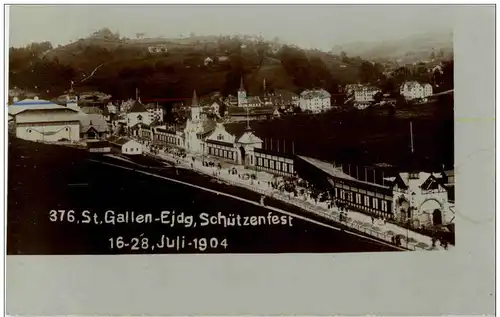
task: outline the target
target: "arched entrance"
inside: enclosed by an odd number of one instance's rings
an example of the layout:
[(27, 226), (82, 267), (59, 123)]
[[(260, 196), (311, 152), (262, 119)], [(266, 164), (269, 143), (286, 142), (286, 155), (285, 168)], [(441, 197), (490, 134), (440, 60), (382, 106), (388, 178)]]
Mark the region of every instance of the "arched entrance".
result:
[(442, 214), (441, 210), (437, 209), (435, 209), (432, 214), (432, 219), (433, 225), (437, 226), (442, 225)]
[(435, 211), (438, 210), (440, 214), (440, 219), (442, 219), (442, 215), (441, 211), (443, 206), (442, 205), (437, 199), (433, 198), (428, 198), (430, 199), (427, 199), (421, 203), (418, 209), (418, 215), (420, 220), (426, 225), (433, 225), (435, 224), (434, 217)]

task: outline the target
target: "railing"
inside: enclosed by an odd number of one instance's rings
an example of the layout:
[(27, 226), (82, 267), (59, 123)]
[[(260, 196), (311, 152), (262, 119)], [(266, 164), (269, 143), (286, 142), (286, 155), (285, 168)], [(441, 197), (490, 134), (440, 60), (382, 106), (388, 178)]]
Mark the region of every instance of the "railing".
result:
[[(349, 218), (342, 220), (340, 218), (340, 213), (333, 210), (329, 212), (318, 206), (313, 206), (283, 194), (280, 192), (275, 192), (270, 195), (269, 191), (266, 191), (244, 183), (232, 181), (222, 177), (216, 177), (220, 180), (234, 186), (245, 188), (263, 195), (268, 196), (293, 205), (313, 214), (317, 215), (352, 229), (366, 234), (387, 242), (394, 244), (391, 239), (393, 235), (374, 230), (356, 222)], [(422, 251), (427, 249), (422, 248), (411, 242), (403, 242), (399, 245), (395, 245), (412, 251)], [(207, 171), (194, 164), (192, 169), (205, 174)], [(169, 158), (167, 157), (154, 155), (149, 153), (151, 155), (159, 157), (161, 159), (169, 159), (175, 162), (175, 158)], [(185, 163), (185, 164), (190, 166), (191, 162)], [(167, 156), (170, 154), (164, 154)]]

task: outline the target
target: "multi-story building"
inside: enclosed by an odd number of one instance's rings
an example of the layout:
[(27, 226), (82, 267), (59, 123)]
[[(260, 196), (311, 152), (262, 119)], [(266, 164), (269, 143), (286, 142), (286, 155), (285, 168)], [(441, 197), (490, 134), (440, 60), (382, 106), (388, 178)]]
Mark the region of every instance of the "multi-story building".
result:
[(433, 89), (431, 85), (427, 83), (423, 84), (421, 84), (416, 81), (408, 81), (403, 83), (400, 87), (400, 94), (405, 97), (405, 99), (409, 100), (416, 99), (422, 99), (432, 95), (433, 93)]
[(311, 90), (305, 90), (300, 94), (300, 98), (299, 105), (302, 111), (310, 111), (314, 113), (318, 113), (326, 111), (331, 109), (331, 97), (330, 93), (323, 89), (315, 89)]
[(354, 101), (357, 103), (366, 103), (374, 101), (374, 96), (381, 91), (378, 87), (370, 86), (360, 86), (362, 87), (357, 87), (352, 90), (354, 94)]
[(157, 104), (150, 104), (146, 106), (146, 111), (148, 112), (149, 116), (149, 120), (150, 122), (154, 122), (163, 123), (164, 113), (164, 109)]

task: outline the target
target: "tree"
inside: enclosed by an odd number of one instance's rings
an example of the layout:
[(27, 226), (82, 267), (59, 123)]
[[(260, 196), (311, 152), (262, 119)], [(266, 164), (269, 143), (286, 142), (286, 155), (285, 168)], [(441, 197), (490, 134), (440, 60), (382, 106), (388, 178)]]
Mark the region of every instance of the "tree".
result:
[(373, 97), (374, 103), (380, 103), (382, 101), (383, 97), (383, 93), (380, 91), (376, 93)]
[(361, 82), (366, 83), (376, 83), (378, 79), (379, 79), (381, 74), (379, 68), (378, 70), (375, 64), (371, 62), (363, 61), (360, 66), (359, 69), (359, 77)]
[(345, 63), (349, 63), (349, 59), (346, 53), (347, 52), (342, 51), (340, 55), (341, 59), (342, 62)]

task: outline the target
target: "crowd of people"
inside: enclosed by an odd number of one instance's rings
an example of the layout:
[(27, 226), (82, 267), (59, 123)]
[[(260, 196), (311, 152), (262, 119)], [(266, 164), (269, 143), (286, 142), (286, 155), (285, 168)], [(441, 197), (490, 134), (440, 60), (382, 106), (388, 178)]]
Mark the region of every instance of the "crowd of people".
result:
[[(328, 210), (336, 209), (338, 212), (333, 213), (339, 218), (337, 218), (341, 223), (349, 221), (348, 212), (349, 214), (348, 204), (336, 198), (328, 191), (322, 191), (318, 189), (311, 183), (298, 177), (297, 175), (284, 177), (275, 175), (268, 183), (270, 189), (293, 195), (295, 197), (302, 197), (305, 199), (312, 199), (317, 206), (319, 202), (326, 202)], [(161, 150), (165, 153), (171, 154), (175, 157), (178, 164), (187, 157), (186, 151), (182, 149), (170, 147), (163, 148), (156, 146), (150, 145), (149, 150), (154, 154), (158, 154)], [(255, 180), (260, 184), (256, 173), (240, 173), (236, 167), (232, 167), (227, 170), (229, 175), (237, 175), (239, 179), (250, 180), (253, 186)], [(204, 158), (201, 163), (205, 167), (210, 167), (214, 169), (212, 176), (219, 177), (222, 169), (221, 163), (213, 160)], [(371, 225), (376, 226), (382, 226), (387, 223), (387, 219), (371, 215)], [(432, 247), (436, 247), (437, 242), (446, 250), (449, 243), (445, 240), (434, 236), (432, 239)], [(402, 241), (407, 238), (401, 235), (393, 235), (391, 238), (392, 243), (398, 246), (402, 246)], [(194, 169), (195, 157), (191, 157), (190, 167)], [(262, 196), (260, 202), (263, 206), (265, 196)]]

